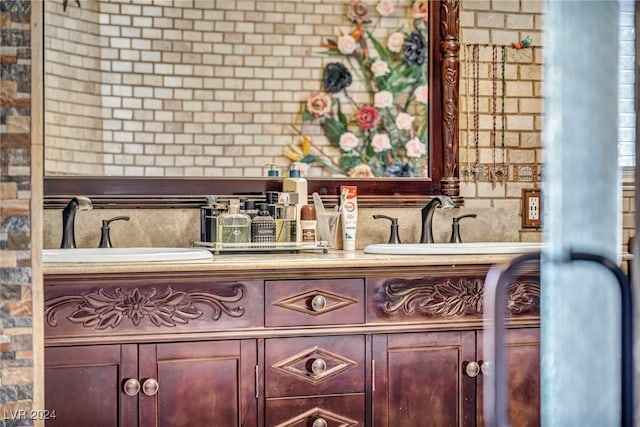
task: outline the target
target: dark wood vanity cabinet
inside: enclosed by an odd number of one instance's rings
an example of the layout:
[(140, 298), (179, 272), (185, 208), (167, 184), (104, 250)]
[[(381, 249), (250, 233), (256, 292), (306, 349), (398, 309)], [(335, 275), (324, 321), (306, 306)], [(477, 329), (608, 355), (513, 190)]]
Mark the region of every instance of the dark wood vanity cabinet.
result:
[[(57, 417), (46, 426), (236, 426), (251, 427), (358, 426), (393, 427), (429, 425), (440, 426), (483, 426), (482, 389), (483, 375), (490, 375), (490, 364), (483, 360), (481, 299), (486, 266), (428, 268), (391, 277), (377, 275), (354, 277), (351, 270), (343, 269), (344, 278), (322, 274), (286, 274), (291, 279), (278, 279), (274, 271), (263, 279), (210, 281), (204, 273), (141, 274), (45, 277), (46, 408), (56, 409)], [(511, 287), (509, 343), (510, 415), (513, 427), (539, 426), (539, 340), (538, 325), (539, 283), (529, 279), (516, 282)]]
[[(412, 427), (418, 425), (451, 426), (483, 426), (482, 390), (484, 375), (490, 375), (490, 363), (482, 360), (481, 331), (415, 333), (373, 336), (373, 355), (375, 375), (373, 397), (373, 427)], [(509, 366), (509, 417), (512, 427), (540, 426), (539, 335), (537, 328), (521, 328), (507, 331)]]
[(56, 419), (47, 422), (47, 426), (75, 427), (88, 426), (122, 427), (137, 426), (189, 426), (200, 425), (224, 427), (237, 425), (258, 426), (258, 414), (254, 368), (257, 364), (257, 351), (256, 340), (234, 340), (229, 341), (79, 346), (47, 348), (45, 352), (45, 400), (47, 405), (56, 409)]

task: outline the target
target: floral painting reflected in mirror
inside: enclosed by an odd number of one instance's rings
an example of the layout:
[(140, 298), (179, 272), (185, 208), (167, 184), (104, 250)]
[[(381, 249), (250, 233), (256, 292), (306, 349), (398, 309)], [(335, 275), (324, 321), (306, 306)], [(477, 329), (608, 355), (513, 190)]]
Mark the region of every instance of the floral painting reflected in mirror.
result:
[[(374, 9), (365, 0), (354, 0), (349, 3), (344, 19), (351, 27), (322, 42), (323, 54), (332, 57), (335, 62), (329, 62), (323, 67), (321, 89), (310, 93), (304, 105), (300, 124), (291, 128), (299, 135), (299, 142), (284, 149), (286, 156), (304, 167), (319, 165), (334, 175), (354, 177), (428, 177), (428, 118), (429, 96), (427, 65), (429, 59), (428, 28), (428, 5), (426, 0), (412, 0), (409, 9), (398, 12), (393, 0), (379, 0)], [(402, 13), (406, 23), (390, 18)]]
[[(54, 202), (71, 194), (89, 194), (112, 206), (125, 202), (120, 196), (134, 197), (137, 204), (163, 195), (181, 196), (179, 205), (199, 203), (202, 194), (255, 194), (276, 188), (281, 178), (271, 179), (273, 167), (285, 175), (293, 162), (299, 162), (312, 190), (335, 199), (343, 183), (357, 184), (363, 205), (421, 204), (432, 194), (459, 197), (458, 157), (459, 1), (377, 0), (198, 0), (170, 0), (68, 1), (64, 9), (61, 2), (43, 2), (44, 120), (39, 124), (44, 133), (45, 199)], [(423, 59), (422, 43), (429, 48)]]
[(424, 0), (339, 0), (307, 1), (151, 0), (145, 3), (127, 0), (118, 2), (98, 1), (45, 2), (45, 175), (51, 176), (204, 177), (263, 177), (271, 164), (285, 175), (292, 161), (299, 162), (306, 177), (430, 177), (429, 120), (429, 3)]

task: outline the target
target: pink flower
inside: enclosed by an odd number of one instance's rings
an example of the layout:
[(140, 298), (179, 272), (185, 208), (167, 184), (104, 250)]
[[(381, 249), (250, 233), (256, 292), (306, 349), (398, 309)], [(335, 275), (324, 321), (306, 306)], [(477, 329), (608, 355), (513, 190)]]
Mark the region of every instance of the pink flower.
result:
[(408, 157), (417, 158), (424, 156), (426, 153), (426, 144), (422, 143), (417, 137), (410, 140), (405, 146)]
[(394, 10), (394, 7), (392, 1), (388, 0), (381, 0), (378, 4), (376, 8), (376, 9), (381, 16), (388, 16), (392, 14)]
[(370, 105), (365, 105), (358, 110), (356, 114), (356, 120), (360, 126), (365, 130), (369, 130), (374, 127), (379, 123), (380, 118), (378, 110), (374, 106)]
[(348, 16), (354, 23), (363, 24), (369, 20), (369, 15), (368, 17), (369, 12), (367, 3), (361, 0), (352, 0), (352, 1), (349, 7)]
[(371, 141), (371, 145), (375, 153), (379, 153), (386, 150), (392, 149), (389, 137), (386, 133), (381, 133), (374, 136)]
[(412, 7), (412, 9), (413, 17), (417, 19), (421, 18), (425, 21), (429, 20), (428, 19), (428, 1), (426, 0), (416, 0)]
[(350, 132), (346, 132), (341, 135), (339, 141), (339, 145), (342, 150), (346, 152), (350, 151), (355, 148), (359, 145), (359, 140), (354, 134)]
[(371, 70), (374, 75), (374, 76), (379, 77), (389, 73), (390, 71), (388, 64), (384, 61), (378, 59), (376, 60), (375, 60), (371, 66)]
[(330, 111), (331, 106), (331, 102), (328, 96), (324, 93), (312, 92), (307, 102), (307, 110), (314, 115), (315, 118), (322, 117)]
[(341, 53), (345, 55), (349, 55), (353, 53), (357, 47), (356, 40), (352, 36), (347, 34), (348, 35), (343, 35), (338, 38), (338, 48)]
[(374, 94), (374, 103), (375, 107), (380, 108), (390, 108), (393, 104), (393, 94), (388, 91), (381, 91)]
[(414, 90), (414, 95), (417, 101), (424, 104), (428, 104), (429, 103), (428, 92), (428, 88), (426, 85), (422, 85), (418, 87)]
[(414, 121), (415, 117), (411, 116), (410, 114), (406, 113), (402, 112), (404, 113), (399, 113), (397, 117), (396, 118), (395, 123), (398, 129), (403, 130), (407, 130), (411, 129), (412, 123)]
[(404, 35), (401, 33), (397, 32), (390, 35), (387, 44), (390, 51), (398, 53), (401, 52), (404, 42)]

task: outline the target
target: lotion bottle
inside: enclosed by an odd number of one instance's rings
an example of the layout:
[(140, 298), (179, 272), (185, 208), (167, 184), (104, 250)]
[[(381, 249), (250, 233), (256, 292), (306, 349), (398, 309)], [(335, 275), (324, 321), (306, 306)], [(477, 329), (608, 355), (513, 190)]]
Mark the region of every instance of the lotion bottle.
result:
[[(284, 192), (289, 192), (297, 194), (296, 211), (296, 229), (300, 231), (300, 217), (302, 206), (306, 205), (308, 201), (308, 187), (307, 180), (303, 178), (297, 164), (293, 163), (289, 172), (289, 176), (283, 179), (282, 190)], [(301, 233), (296, 233), (296, 242), (301, 243)]]

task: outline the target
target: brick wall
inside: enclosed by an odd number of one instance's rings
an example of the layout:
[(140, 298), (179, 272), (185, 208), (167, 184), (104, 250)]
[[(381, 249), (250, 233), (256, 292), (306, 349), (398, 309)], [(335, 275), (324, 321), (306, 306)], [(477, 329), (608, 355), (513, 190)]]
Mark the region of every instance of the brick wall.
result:
[[(541, 187), (542, 151), (541, 137), (543, 110), (542, 90), (543, 56), (542, 35), (544, 16), (544, 2), (538, 0), (516, 1), (489, 1), (469, 0), (461, 2), (460, 22), (461, 62), (460, 95), (460, 162), (461, 190), (468, 208), (482, 211), (499, 209), (505, 212), (506, 224), (520, 228), (520, 216), (523, 189), (537, 189)], [(539, 240), (538, 230), (522, 228), (519, 234), (520, 240)], [(512, 43), (522, 40), (528, 36), (532, 39), (531, 47), (518, 50), (512, 47)], [(503, 173), (499, 179), (493, 172)]]
[[(320, 91), (323, 66), (336, 59), (323, 53), (321, 42), (352, 29), (347, 17), (348, 1), (338, 0), (192, 1), (150, 1), (142, 5), (136, 0), (125, 0), (117, 2), (88, 2), (78, 9), (72, 1), (65, 13), (57, 2), (46, 2), (47, 59), (46, 82), (57, 89), (47, 89), (47, 98), (56, 100), (46, 105), (47, 138), (45, 171), (51, 174), (87, 174), (163, 176), (265, 176), (265, 164), (272, 163), (286, 168), (290, 162), (283, 154), (284, 148), (298, 139), (288, 125), (300, 126), (303, 103), (311, 91)], [(410, 0), (397, 0), (394, 15), (379, 21), (374, 34), (382, 40), (401, 27), (408, 29), (410, 22)], [(328, 143), (318, 125), (305, 125), (304, 132), (313, 136), (315, 145), (326, 148)], [(356, 76), (349, 90), (356, 102), (361, 101), (362, 88)], [(104, 132), (97, 132), (94, 125), (103, 125)], [(324, 172), (319, 168), (311, 173), (319, 174)]]
[(32, 255), (30, 249), (31, 215), (30, 211), (31, 193), (31, 145), (30, 125), (31, 107), (30, 98), (31, 92), (30, 1), (0, 1), (0, 29), (2, 44), (0, 60), (0, 250), (2, 254), (0, 258), (0, 418), (4, 427), (32, 425), (31, 421), (14, 419), (11, 414), (19, 410), (29, 411), (33, 404), (33, 379), (34, 371), (32, 337), (33, 332), (32, 315)]

